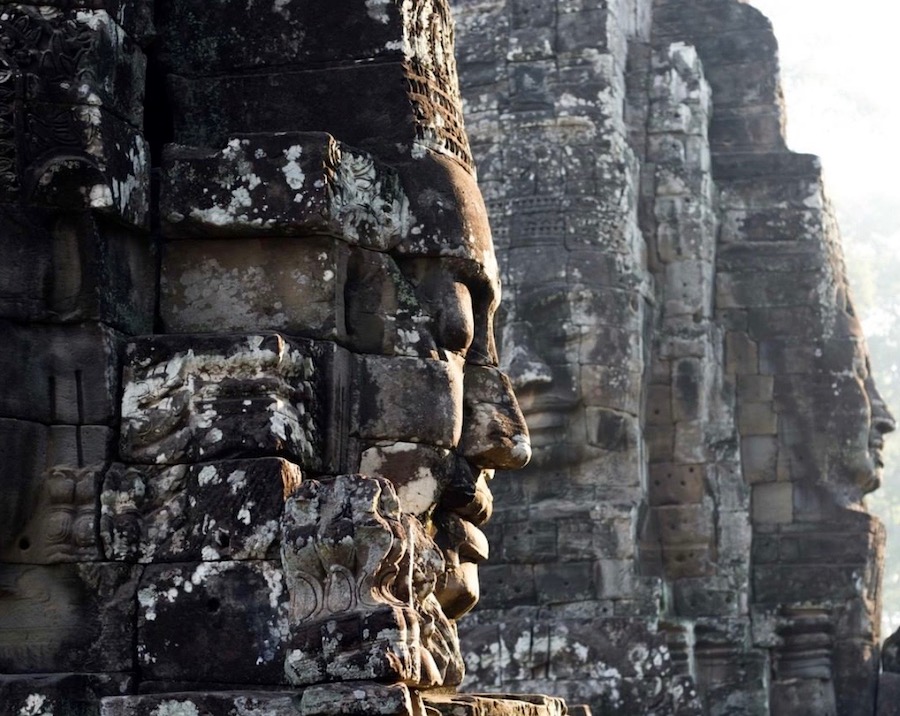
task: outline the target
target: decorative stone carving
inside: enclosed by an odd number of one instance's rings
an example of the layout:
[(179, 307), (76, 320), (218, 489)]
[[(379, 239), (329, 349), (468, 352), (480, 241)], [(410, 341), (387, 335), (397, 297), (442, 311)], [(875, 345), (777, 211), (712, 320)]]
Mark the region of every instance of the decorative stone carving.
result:
[(351, 475), (327, 481), (305, 481), (288, 500), (283, 521), (282, 557), (290, 600), (291, 649), (284, 664), (289, 681), (297, 686), (327, 681), (384, 680), (426, 687), (459, 685), (463, 673), (455, 627), (443, 612), (434, 590), (445, 566), (442, 555), (416, 518), (402, 513), (395, 491), (388, 480)]

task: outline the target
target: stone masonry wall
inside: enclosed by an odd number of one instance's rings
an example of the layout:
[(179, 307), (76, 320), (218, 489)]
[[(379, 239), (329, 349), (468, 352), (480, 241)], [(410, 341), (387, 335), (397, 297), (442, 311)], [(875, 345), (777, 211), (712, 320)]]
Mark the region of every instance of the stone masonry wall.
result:
[[(874, 714), (881, 526), (863, 509), (863, 495), (878, 485), (882, 438), (894, 426), (869, 375), (867, 354), (846, 283), (837, 228), (824, 194), (818, 161), (786, 149), (775, 37), (767, 18), (738, 0), (627, 2), (460, 2), (458, 50), (467, 121), (505, 272), (502, 357), (517, 388), (536, 452), (525, 472), (496, 480), (514, 508), (498, 509), (489, 533), (495, 549), (488, 567), (494, 589), (463, 629), (471, 687), (495, 690), (541, 689), (588, 703), (599, 713), (687, 713), (694, 707), (685, 690), (695, 688), (709, 714)], [(656, 652), (663, 669), (645, 670), (636, 655)], [(621, 623), (631, 632), (617, 643)]]

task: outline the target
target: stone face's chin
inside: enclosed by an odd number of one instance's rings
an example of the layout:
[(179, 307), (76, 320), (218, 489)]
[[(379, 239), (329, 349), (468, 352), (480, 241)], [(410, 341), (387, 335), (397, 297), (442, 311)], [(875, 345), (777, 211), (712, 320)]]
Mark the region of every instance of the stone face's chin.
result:
[(437, 586), (436, 595), (446, 616), (455, 621), (470, 611), (477, 604), (480, 595), (479, 586), (478, 569), (476, 564), (471, 562), (462, 562), (448, 567)]

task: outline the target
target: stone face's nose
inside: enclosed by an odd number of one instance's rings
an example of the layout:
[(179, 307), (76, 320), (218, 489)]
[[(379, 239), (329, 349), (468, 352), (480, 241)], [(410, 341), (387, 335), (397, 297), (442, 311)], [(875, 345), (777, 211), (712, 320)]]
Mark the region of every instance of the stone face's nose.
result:
[(527, 427), (515, 397), (509, 380), (499, 369), (489, 366), (467, 365), (465, 369), (463, 406), (464, 412), (462, 435), (457, 452), (478, 468), (485, 469), (515, 470), (525, 466), (531, 458), (531, 447)]
[(871, 413), (871, 425), (872, 429), (882, 435), (895, 431), (896, 427), (896, 421), (893, 415), (886, 405), (877, 388), (871, 375), (865, 380), (865, 388), (870, 403)]

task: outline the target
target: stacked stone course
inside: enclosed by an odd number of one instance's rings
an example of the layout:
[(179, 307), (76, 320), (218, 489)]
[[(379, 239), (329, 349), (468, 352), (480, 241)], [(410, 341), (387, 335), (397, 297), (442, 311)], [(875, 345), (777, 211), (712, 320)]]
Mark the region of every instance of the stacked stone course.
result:
[[(863, 496), (877, 485), (882, 435), (894, 426), (871, 380), (865, 346), (849, 295), (835, 220), (823, 190), (819, 161), (787, 150), (775, 38), (768, 20), (746, 3), (729, 0), (576, 3), (572, 2), (456, 2), (461, 75), (472, 146), (497, 232), (507, 291), (502, 350), (533, 435), (535, 459), (521, 478), (507, 481), (489, 536), (504, 547), (488, 569), (497, 587), (463, 628), (472, 688), (539, 688), (590, 704), (599, 713), (689, 713), (680, 685), (688, 678), (710, 714), (874, 713), (883, 528), (862, 507)], [(668, 665), (662, 673), (633, 670), (635, 649), (661, 643)], [(633, 647), (602, 651), (592, 645), (627, 615)], [(580, 234), (570, 226), (572, 196), (595, 208)], [(604, 462), (591, 453), (598, 427), (616, 459)], [(579, 297), (587, 292), (616, 311), (582, 312)], [(575, 408), (564, 419), (548, 417), (546, 395)], [(542, 461), (542, 426), (553, 424), (557, 431), (543, 451), (555, 457)], [(587, 617), (578, 630), (566, 631), (568, 613)], [(564, 308), (541, 313), (531, 294)], [(630, 290), (632, 312), (615, 301)], [(575, 548), (565, 538), (571, 529), (582, 537)], [(535, 572), (535, 588), (521, 577)]]

